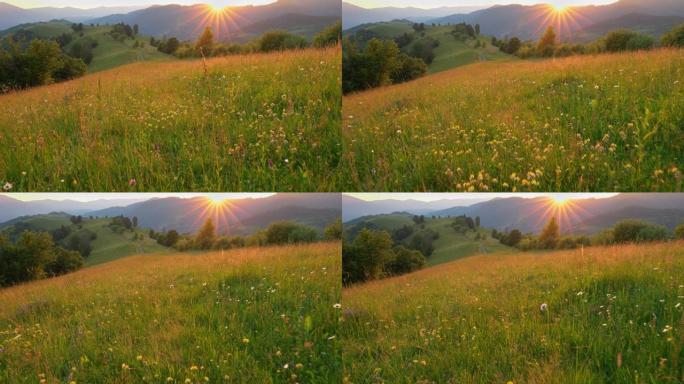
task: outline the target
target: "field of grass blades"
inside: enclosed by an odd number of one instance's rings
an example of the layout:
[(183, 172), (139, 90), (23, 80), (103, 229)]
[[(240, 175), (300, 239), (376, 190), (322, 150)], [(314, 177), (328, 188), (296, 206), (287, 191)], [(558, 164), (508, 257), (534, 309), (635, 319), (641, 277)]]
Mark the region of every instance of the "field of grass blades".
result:
[(11, 183), (12, 191), (118, 191), (250, 191), (331, 191), (337, 189), (337, 169), (341, 156), (340, 112), (341, 108), (341, 49), (337, 48), (236, 56), (206, 60), (206, 69), (202, 60), (138, 63), (90, 75), (73, 81), (0, 96), (0, 183)]
[(44, 280), (0, 290), (0, 383), (10, 383), (329, 383), (341, 381), (341, 362), (338, 329), (340, 294), (341, 247), (337, 242), (311, 245), (248, 249), (209, 253), (135, 256), (89, 268), (59, 278)]
[(531, 61), (479, 63), (432, 75), (411, 82), (346, 96), (343, 102), (343, 190), (388, 191), (573, 191), (681, 191), (684, 158), (684, 50), (655, 50), (655, 51)]
[(345, 383), (681, 383), (684, 379), (684, 241), (670, 243), (587, 248), (580, 250), (474, 256), (402, 276), (354, 286), (343, 290), (343, 321), (341, 327)]

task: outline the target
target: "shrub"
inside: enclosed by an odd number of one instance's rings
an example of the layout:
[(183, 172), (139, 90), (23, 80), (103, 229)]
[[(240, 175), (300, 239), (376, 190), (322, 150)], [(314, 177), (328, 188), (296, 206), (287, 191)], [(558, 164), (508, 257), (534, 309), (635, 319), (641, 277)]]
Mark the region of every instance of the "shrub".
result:
[(314, 36), (312, 43), (314, 47), (320, 48), (324, 47), (337, 45), (340, 41), (342, 33), (342, 25), (340, 21), (334, 24), (329, 26), (319, 33)]
[(273, 30), (275, 31), (266, 32), (259, 41), (259, 50), (262, 52), (266, 52), (288, 50), (293, 49), (304, 48), (308, 45), (306, 39), (300, 36), (295, 35), (283, 30)]
[(684, 47), (684, 23), (677, 26), (667, 33), (661, 38), (661, 45), (669, 47)]
[(340, 218), (333, 223), (326, 227), (324, 231), (324, 235), (326, 240), (339, 240), (342, 238), (343, 228), (342, 223)]

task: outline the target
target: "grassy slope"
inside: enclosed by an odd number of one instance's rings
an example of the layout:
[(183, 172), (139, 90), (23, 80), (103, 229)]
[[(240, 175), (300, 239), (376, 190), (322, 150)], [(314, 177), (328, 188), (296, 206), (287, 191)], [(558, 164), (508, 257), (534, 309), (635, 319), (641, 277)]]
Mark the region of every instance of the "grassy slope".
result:
[(0, 290), (0, 381), (10, 383), (36, 383), (42, 373), (49, 382), (104, 383), (168, 382), (179, 383), (204, 383), (206, 376), (210, 383), (286, 383), (294, 381), (313, 383), (340, 382), (341, 368), (337, 336), (339, 310), (333, 307), (340, 299), (340, 244), (330, 244), (239, 250), (221, 253), (132, 257), (81, 271), (62, 277)]
[[(86, 266), (92, 266), (111, 261), (136, 254), (161, 253), (168, 252), (169, 248), (157, 244), (155, 240), (149, 238), (147, 231), (139, 229), (135, 232), (144, 236), (143, 240), (133, 240), (134, 232), (116, 233), (108, 226), (112, 219), (85, 219), (82, 225), (82, 230), (89, 230), (95, 233), (98, 237), (91, 243), (92, 251), (86, 260)], [(37, 230), (50, 231), (65, 226), (72, 228), (72, 233), (76, 233), (80, 230), (69, 221), (70, 216), (65, 214), (49, 214), (47, 215), (39, 215), (21, 219), (21, 222), (31, 225), (31, 227)]]
[[(66, 52), (74, 44), (85, 39), (91, 39), (97, 41), (98, 45), (93, 51), (93, 59), (88, 68), (89, 72), (96, 72), (140, 61), (172, 60), (173, 56), (161, 53), (156, 48), (149, 45), (149, 38), (144, 36), (137, 36), (136, 40), (128, 39), (122, 42), (114, 39), (109, 34), (112, 28), (108, 26), (89, 27), (87, 24), (82, 38), (70, 28), (71, 23), (60, 21), (51, 21), (23, 25), (9, 29), (4, 33), (10, 33), (22, 30), (33, 32), (38, 38), (47, 39), (53, 39), (65, 33), (74, 35), (74, 40), (65, 47)], [(145, 44), (142, 48), (132, 48), (135, 41)]]
[[(599, 382), (622, 383), (644, 382), (679, 383), (684, 377), (684, 242), (652, 245), (586, 248), (583, 256), (580, 250), (533, 254), (484, 255), (465, 259), (396, 278), (373, 282), (343, 290), (345, 319), (342, 325), (345, 376), (349, 382), (440, 383), (454, 382), (575, 383)], [(540, 312), (541, 303), (548, 303), (548, 312)]]
[[(475, 240), (476, 232), (469, 232), (465, 234), (458, 233), (451, 226), (453, 218), (442, 218), (432, 219), (426, 215), (425, 229), (433, 230), (439, 234), (439, 238), (433, 242), (434, 249), (433, 253), (427, 260), (427, 265), (432, 266), (448, 262), (469, 256), (486, 253), (497, 253), (510, 251), (512, 249), (501, 244), (495, 239), (491, 238), (491, 230), (486, 228), (480, 228), (479, 232), (483, 239)], [(414, 234), (421, 230), (412, 220), (412, 216), (404, 214), (386, 214), (364, 218), (362, 222), (375, 225), (371, 228), (376, 228), (390, 232), (406, 225), (414, 227)], [(354, 223), (362, 223), (359, 220)], [(410, 237), (405, 241), (410, 241)]]
[[(440, 42), (438, 47), (434, 49), (435, 59), (428, 67), (428, 73), (434, 73), (481, 61), (508, 60), (513, 60), (514, 56), (508, 55), (501, 52), (495, 47), (491, 45), (491, 38), (484, 36), (477, 37), (484, 47), (474, 48), (475, 40), (463, 41), (456, 40), (450, 33), (452, 26), (434, 26), (426, 25), (425, 38), (430, 37)], [(405, 33), (413, 33), (412, 23), (404, 21), (391, 21), (364, 25), (344, 33), (352, 33), (361, 29), (373, 32), (382, 38), (393, 39)], [(414, 44), (422, 38), (416, 34), (416, 39), (404, 49), (408, 52)]]
[(598, 191), (672, 191), (680, 189), (684, 162), (680, 149), (684, 144), (681, 128), (684, 115), (684, 50), (658, 50), (657, 51), (595, 56), (586, 56), (555, 60), (476, 64), (440, 73), (407, 83), (347, 96), (343, 102), (343, 138), (346, 149), (344, 167), (345, 190), (385, 191), (451, 190), (460, 191)]
[[(117, 68), (68, 82), (0, 96), (0, 181), (14, 182), (15, 190), (68, 191), (186, 191), (190, 190), (257, 191), (336, 191), (336, 168), (340, 159), (341, 55), (339, 48), (219, 58), (206, 61), (209, 76), (205, 76), (202, 61), (141, 63)], [(128, 185), (133, 177), (138, 184), (133, 188)]]
[[(149, 37), (139, 36), (134, 39), (127, 39), (123, 41), (116, 40), (109, 35), (111, 27), (105, 26), (100, 27), (87, 27), (82, 39), (89, 38), (96, 40), (99, 44), (93, 51), (94, 57), (88, 68), (89, 72), (97, 72), (141, 61), (149, 61), (172, 60), (173, 56), (167, 55), (158, 51), (156, 48), (149, 45)], [(133, 48), (135, 41), (145, 44), (142, 48)], [(66, 48), (68, 51), (70, 45), (74, 44), (80, 39), (75, 39)]]

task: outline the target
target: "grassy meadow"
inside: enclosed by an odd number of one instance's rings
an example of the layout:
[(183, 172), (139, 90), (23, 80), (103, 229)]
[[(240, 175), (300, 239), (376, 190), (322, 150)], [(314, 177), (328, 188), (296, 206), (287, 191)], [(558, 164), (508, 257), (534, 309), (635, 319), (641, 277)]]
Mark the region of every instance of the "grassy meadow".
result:
[(366, 227), (378, 230), (384, 230), (389, 233), (404, 226), (414, 227), (414, 233), (404, 241), (410, 243), (411, 238), (418, 234), (427, 230), (438, 234), (439, 236), (433, 243), (434, 249), (433, 253), (427, 257), (426, 266), (433, 266), (477, 254), (510, 252), (514, 249), (503, 244), (491, 237), (492, 229), (481, 227), (466, 233), (459, 233), (452, 226), (454, 219), (449, 217), (429, 219), (421, 226), (415, 225), (410, 214), (394, 214), (378, 215), (356, 220), (351, 223), (345, 223), (345, 231), (349, 241), (353, 241), (349, 235), (357, 235), (359, 230)]
[(684, 134), (684, 50), (656, 50), (656, 51), (532, 61), (518, 61), (474, 64), (431, 75), (411, 82), (345, 96), (343, 100), (343, 135), (344, 155), (341, 181), (343, 190), (386, 191), (575, 191), (681, 191), (682, 185)]
[[(518, 58), (501, 52), (497, 47), (491, 45), (491, 37), (482, 35), (464, 41), (456, 39), (451, 33), (454, 27), (450, 25), (425, 26), (424, 34), (415, 34), (412, 22), (401, 20), (382, 22), (367, 24), (348, 30), (344, 34), (351, 35), (361, 30), (383, 39), (393, 39), (405, 33), (417, 35), (414, 40), (403, 49), (409, 53), (417, 42), (424, 42), (432, 38), (440, 44), (434, 50), (435, 58), (428, 66), (428, 73), (435, 73), (465, 65), (485, 61), (514, 60)], [(481, 46), (475, 47), (477, 40)]]
[[(5, 225), (9, 227), (17, 223), (34, 231), (45, 232), (50, 232), (62, 226), (70, 228), (73, 236), (89, 231), (97, 236), (91, 243), (92, 251), (85, 259), (85, 266), (92, 266), (112, 261), (120, 258), (137, 254), (160, 253), (168, 253), (172, 249), (158, 244), (156, 240), (149, 237), (149, 230), (142, 228), (136, 228), (132, 230), (117, 232), (111, 228), (111, 218), (99, 218), (84, 220), (79, 226), (70, 222), (71, 215), (60, 213), (46, 214), (16, 219)], [(0, 236), (3, 231), (12, 229), (0, 226)]]
[(353, 286), (343, 291), (344, 317), (341, 327), (345, 382), (350, 383), (613, 383), (681, 383), (684, 375), (684, 242), (587, 248), (583, 250), (474, 256), (407, 275)]
[(206, 383), (328, 383), (341, 381), (341, 367), (338, 326), (340, 295), (340, 245), (336, 243), (321, 243), (312, 245), (246, 249), (212, 253), (133, 256), (59, 277), (0, 290), (0, 382), (7, 383)]
[(13, 191), (172, 191), (176, 192), (205, 190), (240, 191), (329, 191), (337, 189), (337, 169), (341, 154), (340, 118), (341, 114), (341, 52), (338, 48), (240, 56), (201, 60), (133, 64), (89, 75), (77, 80), (0, 96), (0, 183), (10, 183)]

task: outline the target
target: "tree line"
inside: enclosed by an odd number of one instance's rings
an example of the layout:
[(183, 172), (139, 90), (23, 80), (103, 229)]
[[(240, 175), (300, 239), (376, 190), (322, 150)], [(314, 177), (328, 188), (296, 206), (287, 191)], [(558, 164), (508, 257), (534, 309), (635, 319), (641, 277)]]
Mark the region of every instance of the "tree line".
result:
[(188, 234), (182, 235), (175, 230), (159, 231), (149, 230), (149, 236), (161, 245), (174, 248), (180, 251), (197, 250), (223, 250), (255, 246), (294, 244), (309, 243), (325, 240), (331, 241), (341, 239), (342, 233), (341, 219), (336, 221), (325, 228), (321, 236), (316, 228), (288, 221), (281, 221), (270, 224), (267, 228), (249, 236), (229, 236), (217, 234), (215, 225), (211, 219), (207, 219), (197, 233), (193, 235)]
[(578, 235), (580, 236), (561, 235), (557, 219), (553, 216), (538, 235), (530, 234), (523, 234), (519, 229), (513, 229), (509, 231), (502, 231), (492, 230), (491, 236), (502, 244), (524, 250), (574, 249), (581, 247), (596, 245), (606, 245), (630, 243), (641, 243), (661, 241), (667, 241), (673, 239), (684, 239), (684, 222), (680, 224), (671, 232), (666, 226), (657, 225), (638, 220), (630, 219), (617, 222), (613, 227), (604, 230), (592, 236)]
[(638, 33), (628, 29), (621, 29), (613, 31), (593, 42), (588, 44), (571, 44), (559, 42), (554, 28), (550, 26), (538, 41), (522, 41), (517, 37), (502, 39), (492, 38), (492, 45), (497, 47), (503, 52), (523, 58), (542, 57), (563, 57), (575, 55), (622, 52), (653, 49), (659, 46), (666, 47), (684, 47), (684, 24), (681, 24), (662, 36), (659, 43), (652, 36)]
[(150, 44), (163, 53), (174, 55), (180, 58), (203, 57), (218, 57), (230, 55), (290, 50), (310, 47), (323, 48), (339, 44), (341, 37), (341, 21), (329, 26), (314, 36), (311, 43), (304, 37), (282, 30), (274, 30), (266, 32), (259, 38), (249, 43), (243, 44), (229, 44), (216, 41), (211, 27), (207, 26), (197, 40), (182, 42), (175, 37), (160, 39), (150, 38)]

